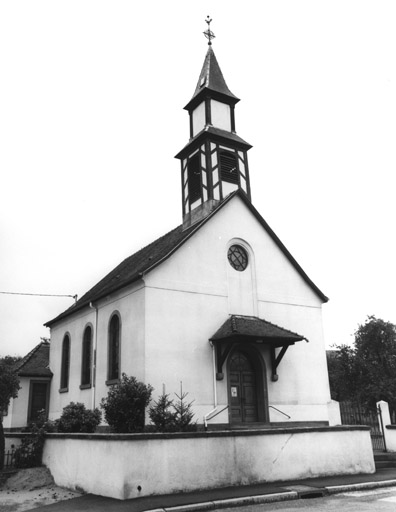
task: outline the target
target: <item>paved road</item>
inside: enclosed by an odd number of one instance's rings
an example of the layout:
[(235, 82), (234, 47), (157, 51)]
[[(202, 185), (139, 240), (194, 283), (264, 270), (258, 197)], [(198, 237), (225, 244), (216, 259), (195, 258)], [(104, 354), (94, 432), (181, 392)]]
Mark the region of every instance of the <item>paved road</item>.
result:
[(291, 512), (301, 510), (307, 511), (324, 512), (395, 512), (396, 508), (396, 487), (385, 488), (363, 491), (358, 491), (339, 494), (321, 498), (301, 499), (291, 501), (276, 503), (267, 503), (258, 505), (235, 508), (222, 509), (222, 512), (269, 512), (273, 511), (282, 512)]

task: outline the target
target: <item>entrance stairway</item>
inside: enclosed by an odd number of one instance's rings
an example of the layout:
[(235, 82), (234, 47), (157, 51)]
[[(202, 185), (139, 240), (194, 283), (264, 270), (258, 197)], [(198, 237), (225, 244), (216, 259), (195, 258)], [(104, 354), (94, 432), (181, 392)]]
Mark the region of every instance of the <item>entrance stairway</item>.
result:
[(374, 452), (374, 458), (376, 470), (384, 468), (396, 468), (396, 453), (378, 452)]

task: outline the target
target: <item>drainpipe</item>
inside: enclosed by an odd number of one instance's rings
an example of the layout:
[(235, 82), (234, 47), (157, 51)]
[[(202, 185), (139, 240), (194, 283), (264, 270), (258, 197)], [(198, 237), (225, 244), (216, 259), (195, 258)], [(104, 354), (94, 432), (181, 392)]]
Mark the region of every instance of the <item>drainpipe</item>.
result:
[(92, 406), (92, 410), (95, 409), (95, 405), (96, 383), (96, 354), (97, 350), (98, 316), (98, 308), (91, 302), (90, 301), (89, 306), (90, 308), (95, 310), (95, 328), (94, 341), (93, 354), (92, 377), (92, 396), (91, 394), (92, 400), (91, 404)]
[(207, 429), (207, 421), (210, 416), (217, 411), (217, 394), (216, 373), (216, 368), (215, 347), (213, 341), (209, 341), (210, 344), (212, 348), (212, 352), (213, 372), (213, 381), (214, 403), (214, 407), (210, 412), (205, 415), (204, 416), (204, 427), (206, 431)]

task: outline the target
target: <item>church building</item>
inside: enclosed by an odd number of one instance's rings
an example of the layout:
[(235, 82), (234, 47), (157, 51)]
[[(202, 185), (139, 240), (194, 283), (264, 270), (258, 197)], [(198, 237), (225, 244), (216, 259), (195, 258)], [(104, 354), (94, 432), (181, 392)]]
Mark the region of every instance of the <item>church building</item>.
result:
[(251, 145), (236, 132), (236, 107), (239, 100), (227, 86), (212, 46), (213, 33), (208, 29), (209, 45), (194, 93), (185, 108), (189, 116), (189, 141), (176, 156), (180, 161), (182, 216), (180, 225), (123, 261), (68, 309), (46, 324), (51, 330), (50, 368), (53, 373), (50, 397), (50, 419), (58, 418), (70, 402), (82, 402), (89, 408), (95, 408), (124, 373), (154, 387), (153, 400), (165, 389), (167, 393), (179, 392), (181, 382), (193, 403), (195, 419), (202, 424), (232, 427), (289, 424), (333, 424), (332, 405), (330, 397), (322, 321), (322, 306), (328, 299), (312, 281), (252, 204), (248, 155)]

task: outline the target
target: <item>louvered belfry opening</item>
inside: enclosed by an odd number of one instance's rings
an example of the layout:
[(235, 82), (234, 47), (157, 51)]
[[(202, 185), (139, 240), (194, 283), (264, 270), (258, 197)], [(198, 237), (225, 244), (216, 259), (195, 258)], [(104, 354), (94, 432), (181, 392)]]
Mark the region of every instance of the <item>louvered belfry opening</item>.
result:
[(191, 157), (188, 163), (188, 185), (189, 199), (190, 205), (201, 198), (201, 181), (200, 160), (199, 153), (197, 153)]
[(220, 151), (220, 172), (222, 181), (234, 184), (239, 184), (238, 172), (237, 159), (235, 153), (228, 151)]

